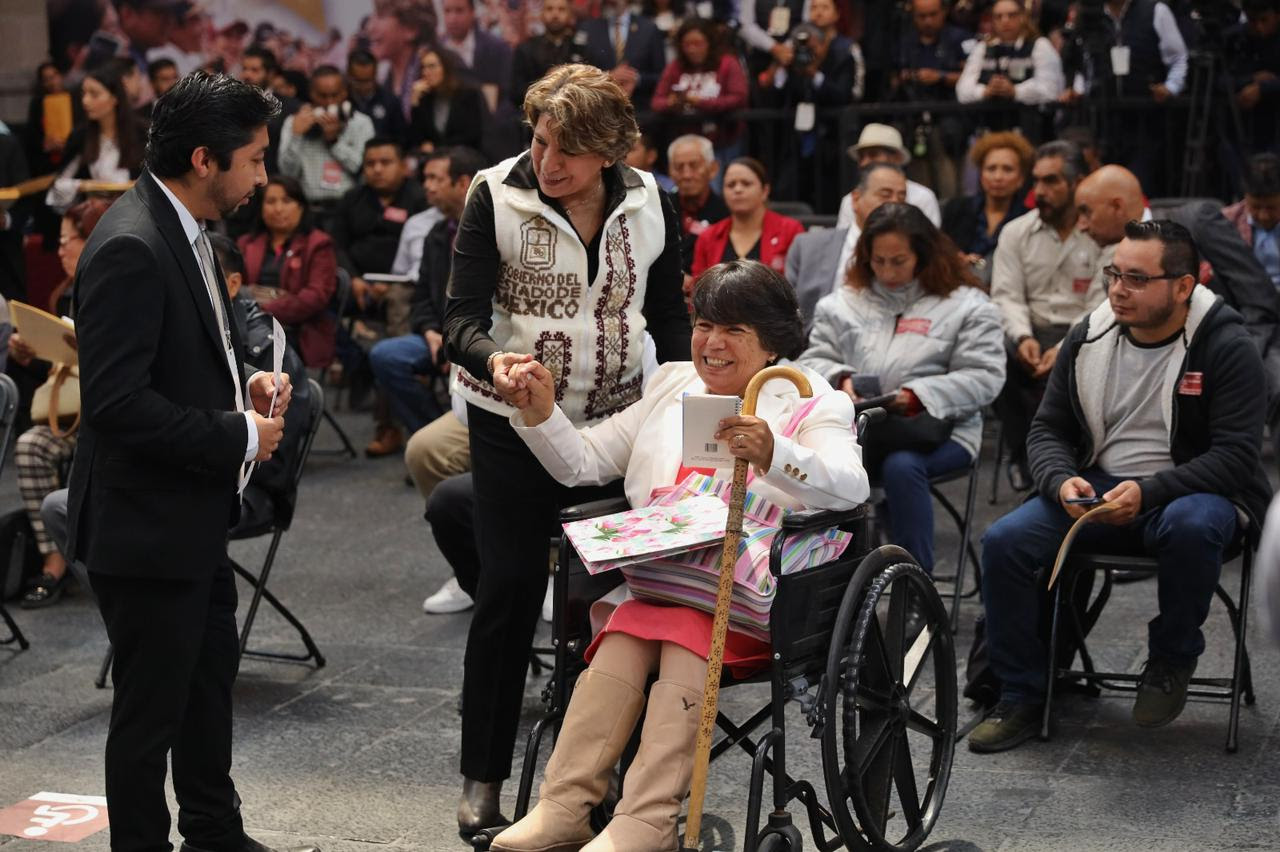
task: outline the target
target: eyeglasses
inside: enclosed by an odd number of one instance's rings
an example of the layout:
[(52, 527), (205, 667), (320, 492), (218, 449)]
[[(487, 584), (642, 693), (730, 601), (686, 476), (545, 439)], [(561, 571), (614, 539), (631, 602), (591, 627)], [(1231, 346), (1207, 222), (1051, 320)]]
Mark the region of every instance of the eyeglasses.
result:
[(1103, 278), (1108, 287), (1115, 286), (1118, 282), (1127, 291), (1133, 293), (1142, 292), (1151, 281), (1160, 280), (1173, 280), (1183, 276), (1177, 275), (1148, 275), (1140, 273), (1123, 272), (1114, 266), (1105, 266), (1102, 271)]

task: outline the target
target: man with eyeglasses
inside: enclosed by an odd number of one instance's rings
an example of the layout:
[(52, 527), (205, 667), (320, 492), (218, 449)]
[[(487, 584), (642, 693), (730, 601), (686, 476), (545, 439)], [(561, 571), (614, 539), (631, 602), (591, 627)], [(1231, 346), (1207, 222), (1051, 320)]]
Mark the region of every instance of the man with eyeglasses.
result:
[(1238, 312), (1198, 281), (1201, 256), (1187, 229), (1169, 220), (1126, 222), (1110, 263), (1103, 268), (1108, 298), (1068, 333), (1031, 429), (1027, 447), (1038, 495), (996, 522), (983, 538), (982, 577), (990, 667), (1001, 683), (1000, 700), (992, 714), (968, 737), (972, 752), (997, 752), (1012, 748), (1038, 734), (1044, 699), (1047, 655), (1041, 613), (1043, 577), (1069, 527), (1097, 501), (1115, 505), (1081, 528), (1074, 550), (1147, 555), (1158, 560), (1158, 615), (1148, 625), (1149, 654), (1138, 687), (1132, 718), (1141, 727), (1159, 727), (1175, 720), (1185, 705), (1188, 684), (1205, 643), (1201, 631), (1219, 577), (1223, 552), (1238, 535), (1237, 509), (1242, 510), (1256, 530), (1269, 502), (1270, 487), (1258, 461), (1266, 404), (1262, 362)]

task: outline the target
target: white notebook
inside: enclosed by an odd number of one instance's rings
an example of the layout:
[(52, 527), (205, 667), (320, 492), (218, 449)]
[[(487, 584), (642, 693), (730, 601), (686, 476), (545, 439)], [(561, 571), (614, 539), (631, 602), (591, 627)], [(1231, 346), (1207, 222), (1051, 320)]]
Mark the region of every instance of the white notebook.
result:
[(721, 468), (731, 466), (735, 460), (729, 450), (728, 443), (715, 438), (720, 420), (740, 413), (742, 401), (741, 397), (690, 393), (683, 396), (683, 431), (682, 464), (686, 467), (704, 467)]

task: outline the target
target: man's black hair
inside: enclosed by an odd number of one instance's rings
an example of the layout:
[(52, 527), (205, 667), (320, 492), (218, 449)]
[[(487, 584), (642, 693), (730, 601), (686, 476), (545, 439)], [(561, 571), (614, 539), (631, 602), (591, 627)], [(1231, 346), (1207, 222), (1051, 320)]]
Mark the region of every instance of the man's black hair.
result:
[(363, 148), (364, 152), (376, 147), (390, 146), (395, 148), (398, 156), (403, 157), (405, 152), (403, 142), (398, 138), (387, 135), (376, 135), (366, 141)]
[(377, 61), (370, 51), (362, 48), (356, 48), (349, 53), (347, 59), (348, 66), (355, 65), (363, 66), (376, 65)]
[(145, 155), (146, 167), (158, 178), (178, 178), (190, 171), (192, 151), (200, 147), (207, 147), (220, 169), (229, 169), (233, 152), (251, 142), (256, 132), (280, 112), (280, 103), (274, 95), (229, 76), (198, 71), (184, 77), (154, 103)]
[(323, 77), (330, 76), (337, 76), (345, 79), (342, 71), (334, 65), (328, 64), (324, 64), (315, 68), (310, 75), (310, 79), (314, 81)]
[(476, 150), (468, 146), (459, 145), (445, 149), (443, 154), (449, 158), (449, 173), (450, 181), (455, 183), (462, 177), (471, 177), (488, 166), (488, 160)]
[(162, 71), (171, 68), (176, 69), (176, 64), (173, 60), (165, 58), (161, 58), (153, 60), (148, 64), (147, 71), (148, 76), (151, 81), (155, 80), (157, 75)]
[(1200, 256), (1190, 232), (1183, 226), (1171, 220), (1165, 219), (1154, 219), (1145, 222), (1131, 221), (1125, 225), (1125, 236), (1129, 239), (1137, 241), (1159, 240), (1163, 246), (1161, 262), (1164, 274), (1172, 278), (1189, 275), (1198, 280), (1200, 267)]
[(253, 57), (261, 60), (265, 70), (268, 74), (276, 72), (279, 68), (278, 62), (276, 56), (270, 49), (260, 45), (255, 44), (247, 48), (243, 53), (243, 58), (248, 58)]
[(1272, 196), (1280, 194), (1280, 156), (1269, 151), (1252, 156), (1248, 161), (1244, 181), (1244, 189), (1246, 194), (1260, 197)]
[(1069, 182), (1077, 181), (1088, 173), (1088, 168), (1081, 149), (1076, 143), (1063, 139), (1059, 139), (1042, 144), (1036, 149), (1034, 157), (1036, 162), (1049, 158), (1060, 158), (1063, 163), (1063, 171), (1065, 179)]
[(209, 231), (207, 235), (211, 246), (223, 271), (224, 275), (239, 274), (243, 275), (245, 271), (244, 257), (232, 239), (220, 233)]

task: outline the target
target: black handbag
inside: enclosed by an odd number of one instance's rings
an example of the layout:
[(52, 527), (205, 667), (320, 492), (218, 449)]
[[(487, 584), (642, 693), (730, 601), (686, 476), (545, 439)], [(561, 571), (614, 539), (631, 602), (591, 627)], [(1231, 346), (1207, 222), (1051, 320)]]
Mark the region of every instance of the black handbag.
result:
[(889, 414), (884, 418), (869, 425), (865, 432), (858, 437), (863, 449), (863, 465), (873, 477), (878, 477), (884, 461), (890, 453), (901, 450), (930, 453), (951, 437), (953, 422), (935, 417), (924, 411), (913, 416)]

